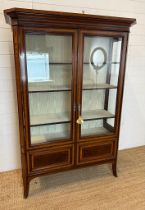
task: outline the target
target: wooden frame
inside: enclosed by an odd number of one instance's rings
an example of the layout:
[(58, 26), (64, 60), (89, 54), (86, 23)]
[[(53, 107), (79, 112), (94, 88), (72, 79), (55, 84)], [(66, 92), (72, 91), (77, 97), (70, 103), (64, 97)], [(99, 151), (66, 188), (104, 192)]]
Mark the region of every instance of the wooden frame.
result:
[[(127, 46), (128, 34), (123, 32), (98, 31), (82, 31), (81, 29), (80, 33), (80, 37), (79, 44), (80, 42), (79, 55), (79, 64), (78, 78), (81, 78), (83, 78), (83, 55), (83, 44), (84, 42), (83, 38), (85, 35), (88, 36), (101, 36), (105, 37), (122, 38), (122, 44), (121, 57), (121, 61), (119, 73), (119, 78), (118, 82), (117, 95), (116, 105), (115, 124), (115, 131), (113, 135), (112, 134), (112, 138), (117, 137), (118, 139), (119, 135), (119, 132), (121, 112), (122, 100), (120, 100), (123, 94), (123, 85), (122, 81), (124, 81), (125, 73), (125, 65), (124, 58), (127, 52)], [(79, 82), (78, 93), (79, 93), (78, 96), (77, 100), (81, 107), (82, 105), (82, 82), (83, 82), (82, 79), (81, 80), (80, 84)], [(105, 100), (105, 109), (108, 105), (107, 106), (108, 99), (108, 89), (106, 89)], [(80, 130), (78, 126), (78, 137), (77, 135), (78, 142), (81, 138), (80, 137)], [(107, 81), (111, 80), (109, 79), (110, 76), (109, 69), (107, 77)], [(88, 140), (91, 138), (87, 138), (86, 136), (86, 140)], [(78, 116), (81, 115), (81, 113), (78, 113)], [(103, 136), (99, 138), (104, 138)], [(96, 138), (95, 135), (94, 138)], [(118, 111), (119, 110), (121, 111)], [(105, 123), (105, 120), (104, 121)]]
[[(125, 72), (125, 68), (129, 30), (131, 25), (135, 24), (136, 20), (135, 19), (115, 17), (78, 14), (72, 13), (56, 12), (36, 10), (16, 8), (4, 10), (6, 22), (12, 25), (14, 46), (17, 92), (19, 117), (20, 139), (23, 183), (24, 187), (24, 199), (28, 196), (30, 180), (38, 176), (45, 175), (71, 169), (97, 164), (111, 163), (114, 176), (117, 176), (116, 166), (117, 162), (117, 157), (119, 134), (123, 91)], [(28, 32), (36, 33), (35, 32), (58, 34), (71, 34), (73, 38), (72, 55), (72, 76), (73, 80), (72, 87), (72, 102), (71, 106), (72, 118), (71, 134), (72, 138), (64, 140), (32, 145), (30, 143), (30, 125), (28, 99), (28, 87), (26, 63), (26, 59), (25, 40), (24, 35)], [(122, 37), (123, 42), (122, 43), (121, 62), (119, 74), (119, 79), (117, 91), (117, 96), (115, 126), (115, 132), (108, 135), (81, 137), (80, 134), (80, 125), (76, 124), (76, 121), (81, 113), (83, 66), (83, 37), (87, 35), (91, 36)], [(108, 89), (106, 89), (104, 108), (107, 108), (108, 94)], [(111, 129), (104, 118), (104, 125)], [(93, 87), (86, 87), (86, 89), (93, 89)], [(106, 80), (109, 81), (109, 72)], [(117, 88), (112, 86), (111, 88)], [(38, 90), (39, 93), (42, 90)], [(57, 90), (51, 90), (52, 92)]]
[[(28, 87), (27, 70), (26, 59), (25, 38), (25, 34), (28, 33), (33, 32), (33, 33), (37, 32), (43, 34), (43, 33), (59, 35), (72, 35), (72, 53), (75, 54), (76, 54), (77, 48), (76, 44), (77, 34), (75, 30), (67, 29), (55, 29), (49, 28), (51, 29), (41, 28), (23, 28), (21, 32), (22, 34), (23, 49), (25, 60), (24, 66), (26, 78), (26, 83), (24, 83), (25, 88), (24, 93), (25, 91), (24, 100), (26, 105), (24, 108), (25, 112), (27, 116), (25, 117), (26, 121), (26, 133), (28, 133), (28, 137), (26, 139), (26, 149), (37, 148), (43, 148), (45, 144), (45, 148), (47, 145), (46, 143), (40, 143), (42, 144), (36, 145), (31, 145), (30, 138), (30, 126), (29, 111), (28, 106), (29, 108), (28, 95)], [(66, 139), (63, 141), (56, 142), (58, 141), (53, 142), (52, 141), (52, 145), (62, 144), (62, 145), (66, 143), (70, 143), (74, 142), (75, 134), (74, 122), (75, 122), (74, 108), (74, 104), (76, 104), (75, 97), (75, 90), (73, 87), (75, 87), (76, 79), (76, 63), (74, 59), (72, 61), (72, 79), (73, 83), (72, 84), (72, 88), (71, 101), (72, 101), (71, 106), (71, 118), (70, 122), (72, 122), (71, 125), (71, 130), (72, 130), (70, 139)], [(48, 144), (48, 147), (51, 143), (50, 141)]]

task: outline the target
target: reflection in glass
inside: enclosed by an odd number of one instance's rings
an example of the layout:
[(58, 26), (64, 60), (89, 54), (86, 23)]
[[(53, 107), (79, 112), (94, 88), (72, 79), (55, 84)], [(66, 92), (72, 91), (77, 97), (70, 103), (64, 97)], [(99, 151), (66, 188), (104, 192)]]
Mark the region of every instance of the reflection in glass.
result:
[(99, 70), (106, 64), (107, 58), (107, 54), (105, 50), (104, 49), (100, 47), (96, 47), (92, 52), (90, 58), (91, 64), (95, 70)]
[[(27, 53), (27, 61), (28, 77), (28, 82), (45, 81), (50, 81), (49, 66), (49, 54), (47, 53), (40, 53), (42, 54), (36, 53)], [(41, 68), (41, 72), (40, 70)], [(37, 71), (37, 75), (36, 73)]]
[(72, 36), (70, 35), (65, 36), (65, 35), (39, 34), (26, 34), (26, 50), (27, 72), (28, 81), (29, 101), (29, 107), (31, 134), (31, 144), (41, 143), (54, 140), (70, 139), (71, 115), (71, 94), (72, 86), (71, 88), (72, 72)]

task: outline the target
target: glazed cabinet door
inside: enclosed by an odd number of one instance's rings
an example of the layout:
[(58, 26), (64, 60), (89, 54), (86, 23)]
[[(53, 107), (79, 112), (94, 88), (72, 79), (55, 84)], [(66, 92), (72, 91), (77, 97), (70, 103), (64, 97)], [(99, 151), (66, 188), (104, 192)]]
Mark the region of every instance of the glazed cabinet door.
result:
[(25, 107), (25, 112), (27, 116), (27, 124), (26, 129), (29, 134), (28, 139), (28, 145), (31, 146), (46, 144), (55, 143), (73, 142), (75, 129), (74, 126), (74, 111), (75, 95), (74, 88), (76, 79), (75, 78), (75, 56), (73, 56), (76, 52), (76, 38), (75, 31), (71, 30), (59, 30), (55, 29), (43, 30), (35, 30), (25, 30), (24, 35), (25, 42), (25, 46), (26, 78), (25, 84), (26, 88), (25, 93), (25, 100), (28, 104), (28, 108)]
[(113, 32), (105, 32), (83, 31), (80, 33), (79, 62), (79, 67), (80, 71), (77, 76), (82, 79), (79, 85), (78, 104), (78, 113), (77, 117), (78, 131), (78, 141), (91, 139), (96, 138), (107, 138), (110, 136), (114, 137), (118, 135), (119, 129), (120, 116), (122, 95), (123, 90), (124, 68), (126, 49), (126, 41), (127, 37), (125, 33)]

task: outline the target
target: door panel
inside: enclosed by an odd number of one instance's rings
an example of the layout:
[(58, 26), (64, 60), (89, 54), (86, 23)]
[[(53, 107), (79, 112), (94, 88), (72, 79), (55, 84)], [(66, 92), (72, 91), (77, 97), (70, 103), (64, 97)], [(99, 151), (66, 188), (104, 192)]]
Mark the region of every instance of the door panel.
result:
[(78, 161), (77, 159), (78, 165), (80, 165), (90, 163), (97, 162), (105, 160), (113, 159), (114, 157), (114, 147), (115, 141), (104, 141), (106, 142), (97, 143), (99, 142), (82, 143), (78, 144)]
[(73, 106), (75, 103), (74, 89), (76, 79), (75, 76), (75, 61), (73, 55), (76, 54), (75, 40), (76, 38), (75, 31), (71, 32), (55, 32), (37, 31), (33, 30), (33, 32), (25, 32), (26, 55), (27, 79), (27, 84), (29, 112), (29, 122), (30, 144), (33, 146), (38, 145), (42, 143), (49, 143), (67, 141), (74, 141), (74, 134), (75, 130), (74, 123), (75, 116)]
[(109, 135), (113, 135), (117, 132), (116, 127), (116, 121), (120, 120), (116, 117), (116, 108), (118, 104), (119, 81), (119, 77), (121, 69), (121, 53), (123, 46), (123, 34), (113, 32), (109, 35), (105, 32), (93, 32), (87, 32), (81, 32), (80, 35), (79, 62), (80, 60), (79, 67), (80, 72), (77, 77), (82, 79), (79, 86), (78, 105), (78, 113), (77, 117), (78, 131), (78, 135), (77, 139), (80, 140), (86, 138), (97, 137)]
[(73, 164), (73, 160), (74, 146), (72, 145), (68, 146), (58, 147), (57, 146), (55, 147), (43, 150), (37, 150), (28, 152), (29, 170), (29, 172), (39, 172), (39, 170), (49, 171), (50, 170), (56, 170), (62, 168), (67, 168), (72, 166)]

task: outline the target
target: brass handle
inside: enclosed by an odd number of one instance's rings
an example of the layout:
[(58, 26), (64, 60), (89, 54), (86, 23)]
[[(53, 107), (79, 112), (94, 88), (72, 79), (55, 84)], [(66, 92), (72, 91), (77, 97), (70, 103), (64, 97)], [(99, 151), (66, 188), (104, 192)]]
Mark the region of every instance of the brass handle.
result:
[(76, 123), (81, 125), (82, 123), (83, 125), (84, 121), (82, 117), (83, 116), (79, 116), (79, 117), (76, 122)]

